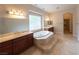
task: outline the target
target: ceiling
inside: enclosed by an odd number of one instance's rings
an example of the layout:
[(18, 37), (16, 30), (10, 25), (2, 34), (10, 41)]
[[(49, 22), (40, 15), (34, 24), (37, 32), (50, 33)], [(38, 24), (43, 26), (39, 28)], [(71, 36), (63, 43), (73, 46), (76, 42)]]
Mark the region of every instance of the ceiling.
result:
[(34, 4), (34, 6), (39, 8), (45, 11), (50, 13), (53, 12), (64, 10), (68, 9), (73, 8), (77, 5), (74, 4)]

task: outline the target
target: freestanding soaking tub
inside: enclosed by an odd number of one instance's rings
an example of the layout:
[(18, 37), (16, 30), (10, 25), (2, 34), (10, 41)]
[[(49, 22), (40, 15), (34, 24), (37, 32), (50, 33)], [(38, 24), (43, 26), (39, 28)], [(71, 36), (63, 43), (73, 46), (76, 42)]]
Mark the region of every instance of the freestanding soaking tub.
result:
[(34, 36), (34, 40), (36, 47), (40, 48), (42, 51), (42, 52), (47, 53), (49, 52), (56, 42), (58, 40), (54, 39), (53, 40), (54, 33), (49, 31), (38, 31), (40, 32), (36, 32), (32, 35)]

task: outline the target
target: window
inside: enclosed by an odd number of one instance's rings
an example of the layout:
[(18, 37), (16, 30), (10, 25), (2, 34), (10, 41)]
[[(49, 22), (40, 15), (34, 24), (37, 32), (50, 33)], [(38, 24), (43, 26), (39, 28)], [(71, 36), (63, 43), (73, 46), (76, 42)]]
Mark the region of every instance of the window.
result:
[(42, 22), (41, 21), (42, 17), (39, 15), (29, 15), (29, 30), (32, 31), (38, 30), (42, 28)]

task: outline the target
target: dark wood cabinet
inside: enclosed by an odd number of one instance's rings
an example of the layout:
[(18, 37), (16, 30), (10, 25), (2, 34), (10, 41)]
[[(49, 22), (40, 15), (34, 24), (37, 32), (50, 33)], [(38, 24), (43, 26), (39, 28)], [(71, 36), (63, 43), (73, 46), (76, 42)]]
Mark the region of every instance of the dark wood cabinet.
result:
[(54, 27), (50, 27), (49, 29), (48, 27), (48, 31), (54, 32)]
[(26, 45), (27, 42), (25, 38), (23, 37), (22, 37), (15, 39), (13, 42), (13, 51), (14, 49), (13, 54), (18, 54), (26, 49), (27, 46)]
[(13, 54), (19, 54), (27, 49), (33, 45), (33, 36), (34, 35), (30, 34), (22, 37), (17, 38), (14, 40), (13, 41), (13, 50), (14, 48)]
[(50, 28), (46, 27), (48, 28), (44, 28), (44, 30), (48, 30), (49, 31), (54, 32), (54, 27), (48, 27)]
[(0, 43), (0, 55), (6, 55), (13, 54), (13, 48), (12, 41), (8, 41), (6, 42)]
[(0, 55), (9, 55), (7, 54), (11, 55), (14, 55), (22, 53), (24, 51), (33, 45), (33, 34), (29, 34), (27, 35), (13, 39), (12, 40), (1, 43), (0, 44)]

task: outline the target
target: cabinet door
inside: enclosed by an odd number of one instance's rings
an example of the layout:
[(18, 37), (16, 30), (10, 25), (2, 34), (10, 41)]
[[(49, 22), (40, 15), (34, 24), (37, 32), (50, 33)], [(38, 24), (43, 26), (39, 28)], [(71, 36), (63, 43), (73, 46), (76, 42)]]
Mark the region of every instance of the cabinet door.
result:
[(0, 43), (0, 55), (8, 55), (11, 54), (9, 55), (13, 54), (13, 48), (12, 41), (5, 41), (7, 42)]
[(23, 52), (27, 49), (33, 45), (33, 35), (27, 35), (17, 38), (13, 41), (13, 44), (14, 48), (13, 46), (14, 52), (13, 50), (14, 54), (19, 54)]
[(29, 37), (28, 37), (26, 41), (27, 43), (26, 42), (27, 48), (28, 48), (32, 46), (33, 46), (34, 42), (33, 41), (33, 37), (31, 36)]
[(54, 28), (52, 27), (48, 29), (49, 31), (54, 32)]
[(18, 54), (22, 52), (26, 49), (26, 42), (25, 37), (21, 37), (16, 39), (13, 41), (13, 54)]

